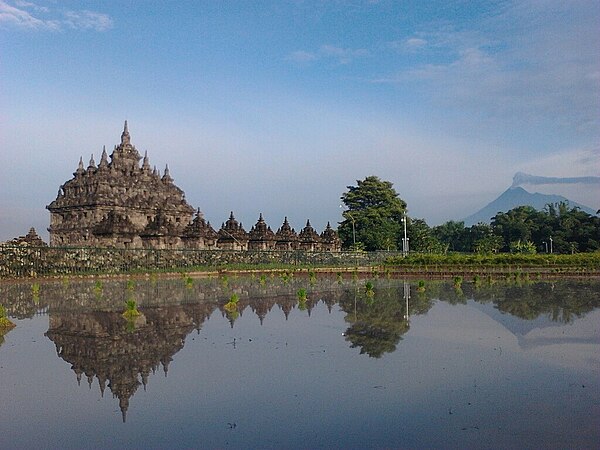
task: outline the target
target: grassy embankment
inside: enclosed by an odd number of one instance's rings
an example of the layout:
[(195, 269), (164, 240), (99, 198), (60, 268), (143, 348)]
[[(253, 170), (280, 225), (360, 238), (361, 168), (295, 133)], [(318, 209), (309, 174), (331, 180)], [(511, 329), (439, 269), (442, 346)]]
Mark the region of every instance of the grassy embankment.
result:
[(563, 255), (559, 254), (539, 254), (531, 255), (506, 253), (485, 255), (477, 254), (455, 253), (445, 255), (427, 254), (413, 254), (405, 258), (401, 257), (389, 258), (384, 265), (395, 273), (433, 277), (450, 277), (459, 275), (468, 276), (476, 274), (497, 276), (518, 273), (533, 275), (546, 278), (568, 276), (596, 277), (600, 275), (600, 252)]

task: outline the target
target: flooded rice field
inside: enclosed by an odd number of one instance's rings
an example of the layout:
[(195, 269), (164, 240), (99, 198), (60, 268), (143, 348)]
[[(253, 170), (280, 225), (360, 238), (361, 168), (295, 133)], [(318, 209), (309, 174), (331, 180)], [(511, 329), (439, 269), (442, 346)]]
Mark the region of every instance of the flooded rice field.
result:
[(0, 334), (0, 448), (557, 448), (599, 448), (600, 440), (600, 281), (462, 283), (426, 282), (423, 290), (417, 283), (374, 276), (368, 279), (319, 275), (291, 275), (224, 276), (205, 279), (186, 277), (119, 280), (95, 279), (0, 284), (0, 302), (15, 327)]

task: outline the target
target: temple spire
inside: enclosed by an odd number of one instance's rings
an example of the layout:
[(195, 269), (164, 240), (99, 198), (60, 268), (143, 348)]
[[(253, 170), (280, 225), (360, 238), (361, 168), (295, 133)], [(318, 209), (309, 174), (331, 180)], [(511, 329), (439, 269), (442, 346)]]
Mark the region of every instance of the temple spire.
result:
[(123, 145), (130, 144), (130, 133), (129, 135), (127, 120), (125, 120), (124, 125), (124, 130), (121, 137), (121, 144)]
[(108, 166), (108, 157), (105, 146), (103, 146), (103, 149), (100, 162), (99, 164), (99, 168), (104, 168)]
[(78, 167), (75, 173), (74, 174), (75, 176), (82, 175), (85, 171), (82, 157), (81, 156), (78, 165)]
[(162, 181), (169, 183), (173, 181), (173, 179), (170, 175), (170, 174), (168, 166), (167, 164), (165, 167), (163, 178), (162, 176)]
[(145, 151), (145, 154), (143, 160), (142, 168), (144, 171), (145, 172), (149, 173), (151, 170), (149, 162), (149, 157), (148, 159), (147, 151)]

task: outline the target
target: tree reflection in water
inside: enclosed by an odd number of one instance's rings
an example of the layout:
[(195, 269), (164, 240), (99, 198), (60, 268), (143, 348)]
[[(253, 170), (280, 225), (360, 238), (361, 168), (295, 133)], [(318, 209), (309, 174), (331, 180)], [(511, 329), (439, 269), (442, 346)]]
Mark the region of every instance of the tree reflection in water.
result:
[[(318, 303), (324, 303), (330, 312), (336, 303), (344, 313), (348, 327), (344, 334), (351, 348), (360, 349), (360, 353), (376, 358), (395, 351), (403, 336), (410, 331), (410, 317), (428, 312), (437, 300), (464, 304), (469, 298), (480, 303), (493, 303), (499, 311), (527, 320), (544, 316), (555, 322), (569, 323), (600, 306), (600, 281), (571, 281), (512, 284), (463, 283), (460, 291), (449, 282), (428, 282), (426, 291), (410, 294), (410, 284), (399, 280), (373, 279), (375, 295), (367, 295), (362, 282), (322, 276), (311, 284), (309, 280), (296, 275), (291, 281), (273, 277), (261, 278), (262, 284), (248, 278), (233, 277), (225, 284), (216, 279), (198, 280), (192, 284), (170, 279), (138, 282), (134, 295), (147, 322), (130, 330), (120, 314), (128, 294), (126, 281), (105, 281), (100, 295), (93, 281), (44, 283), (39, 298), (33, 298), (29, 284), (0, 284), (0, 297), (10, 317), (20, 319), (39, 314), (49, 314), (49, 328), (45, 335), (55, 344), (58, 356), (70, 364), (79, 381), (85, 376), (90, 386), (96, 381), (102, 394), (107, 386), (118, 400), (125, 421), (129, 401), (140, 386), (146, 386), (150, 375), (161, 369), (166, 374), (175, 354), (183, 348), (187, 335), (195, 329), (199, 333), (205, 320), (217, 310), (229, 320), (230, 326), (247, 311), (259, 318), (261, 325), (273, 308), (278, 308), (287, 318), (294, 309), (309, 316)], [(223, 308), (234, 292), (239, 296), (235, 318)], [(296, 294), (299, 289), (306, 289), (308, 299), (300, 303)], [(0, 335), (0, 346), (4, 339)]]

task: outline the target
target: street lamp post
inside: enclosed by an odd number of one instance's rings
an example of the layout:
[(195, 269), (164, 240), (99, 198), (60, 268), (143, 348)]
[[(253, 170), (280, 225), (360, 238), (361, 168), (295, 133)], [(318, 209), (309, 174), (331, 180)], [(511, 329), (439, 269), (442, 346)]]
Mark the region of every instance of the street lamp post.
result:
[[(356, 250), (356, 240), (355, 225), (355, 221), (349, 210), (345, 210), (344, 212), (350, 217), (352, 223), (353, 243), (353, 250)], [(340, 208), (343, 208), (343, 205), (340, 205)]]
[(407, 222), (406, 211), (404, 211), (404, 215), (402, 219), (401, 219), (403, 223), (404, 229), (404, 237), (402, 243), (402, 248), (403, 256), (407, 256), (407, 255), (409, 251), (409, 246), (407, 234)]
[(552, 255), (553, 251), (553, 238), (551, 237), (549, 238), (550, 242), (550, 252)]
[(548, 243), (545, 241), (543, 241), (543, 243), (545, 247), (545, 253), (548, 253)]

